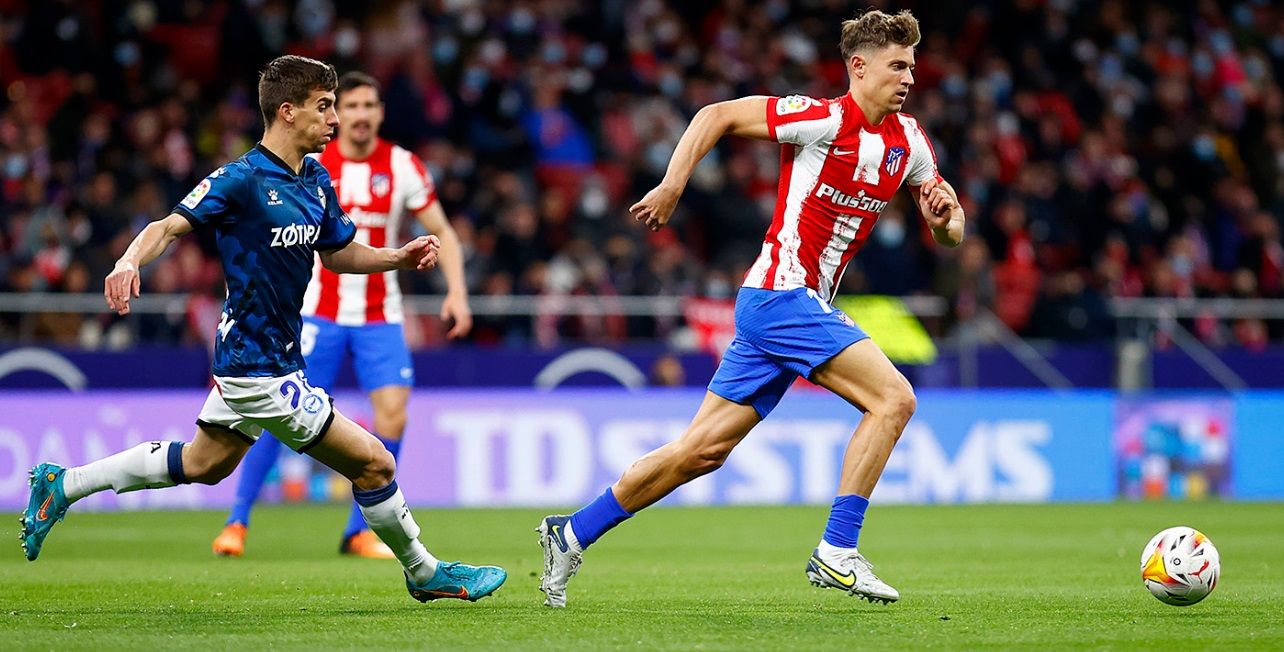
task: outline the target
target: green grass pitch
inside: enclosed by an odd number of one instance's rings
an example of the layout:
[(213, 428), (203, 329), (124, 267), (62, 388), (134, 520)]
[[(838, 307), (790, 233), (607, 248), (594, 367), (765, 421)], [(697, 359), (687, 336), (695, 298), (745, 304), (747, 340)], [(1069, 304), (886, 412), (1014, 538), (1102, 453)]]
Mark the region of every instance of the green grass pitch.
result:
[[(827, 513), (820, 507), (659, 508), (648, 511), (604, 538), (587, 554), (580, 575), (571, 582), (567, 610), (546, 610), (537, 587), (541, 556), (534, 531), (543, 510), (417, 510), (424, 539), (440, 558), (502, 564), (511, 576), (497, 595), (475, 603), (444, 601), (422, 605), (407, 596), (396, 563), (340, 558), (336, 553), (344, 506), (270, 507), (257, 511), (245, 559), (214, 559), (208, 545), (221, 525), (221, 512), (72, 513), (52, 534), (39, 561), (28, 564), (21, 555), (12, 518), (9, 550), (0, 560), (0, 648), (32, 650), (279, 649), (843, 649), (1111, 648), (1116, 649), (1284, 649), (1284, 588), (1276, 573), (1284, 543), (1284, 504), (1148, 503), (1140, 504), (872, 507), (861, 548), (902, 595), (901, 602), (883, 607), (808, 585), (802, 570)], [(1156, 601), (1139, 582), (1140, 547), (1158, 530), (1183, 523), (1207, 532), (1221, 552), (1224, 573), (1216, 591), (1201, 604), (1178, 609)]]

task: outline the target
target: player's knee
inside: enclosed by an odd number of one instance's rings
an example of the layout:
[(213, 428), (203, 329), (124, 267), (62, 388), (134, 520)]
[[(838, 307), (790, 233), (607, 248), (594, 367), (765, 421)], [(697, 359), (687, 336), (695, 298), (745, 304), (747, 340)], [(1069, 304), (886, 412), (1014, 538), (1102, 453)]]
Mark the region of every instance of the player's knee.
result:
[(899, 388), (886, 399), (886, 413), (902, 427), (911, 419), (917, 408), (917, 401), (913, 388), (906, 384), (903, 388)]
[(407, 421), (406, 411), (402, 410), (387, 410), (377, 415), (377, 420), (379, 424), (376, 428), (379, 436), (391, 440), (400, 440), (403, 434)]
[(683, 464), (685, 470), (690, 477), (696, 477), (713, 472), (724, 465), (733, 447), (729, 444), (717, 443), (697, 445), (689, 448)]
[(239, 458), (228, 457), (220, 459), (202, 458), (184, 460), (184, 474), (188, 482), (209, 485), (215, 485), (230, 476), (239, 462)]
[(362, 470), (361, 476), (353, 480), (358, 489), (367, 490), (377, 489), (388, 486), (395, 478), (396, 470), (395, 460), (390, 452), (381, 446), (373, 452)]

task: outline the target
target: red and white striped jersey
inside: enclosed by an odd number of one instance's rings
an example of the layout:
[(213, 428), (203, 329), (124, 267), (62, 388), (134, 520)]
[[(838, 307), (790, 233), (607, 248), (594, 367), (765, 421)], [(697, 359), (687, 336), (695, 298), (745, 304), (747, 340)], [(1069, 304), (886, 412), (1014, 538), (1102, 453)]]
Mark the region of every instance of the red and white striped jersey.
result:
[[(403, 216), (429, 206), (436, 198), (433, 181), (421, 162), (411, 152), (379, 138), (372, 154), (364, 160), (348, 160), (341, 154), (337, 140), (329, 143), (318, 157), (330, 175), (341, 205), (357, 228), (354, 241), (374, 247), (397, 246)], [(401, 294), (395, 270), (377, 274), (337, 274), (323, 267), (318, 256), (304, 299), (302, 314), (331, 320), (341, 325), (358, 325), (383, 322), (400, 323), (403, 317)]]
[(830, 301), (848, 263), (867, 238), (878, 217), (904, 181), (915, 187), (931, 179), (940, 179), (932, 145), (915, 119), (904, 113), (889, 114), (878, 127), (870, 124), (852, 97), (846, 94), (836, 99), (816, 99), (803, 96), (771, 97), (767, 104), (767, 121), (772, 138), (783, 145), (776, 208), (760, 254), (745, 276), (744, 287), (781, 290), (807, 287)]

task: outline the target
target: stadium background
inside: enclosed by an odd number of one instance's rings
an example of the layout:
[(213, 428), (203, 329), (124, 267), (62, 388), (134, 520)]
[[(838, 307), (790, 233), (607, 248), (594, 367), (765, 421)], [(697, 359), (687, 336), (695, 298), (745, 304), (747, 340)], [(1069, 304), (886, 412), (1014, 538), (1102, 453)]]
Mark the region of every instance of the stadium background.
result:
[[(413, 501), (442, 506), (572, 504), (590, 496), (637, 454), (679, 433), (730, 334), (730, 300), (768, 222), (776, 186), (777, 154), (772, 145), (728, 139), (700, 166), (668, 230), (653, 234), (635, 226), (624, 209), (657, 181), (687, 120), (701, 105), (749, 93), (837, 95), (846, 88), (836, 29), (854, 11), (847, 2), (471, 2), (22, 2), (0, 1), (0, 387), (0, 503), (7, 509), (24, 501), (23, 470), (47, 456), (76, 463), (157, 435), (184, 439), (208, 381), (207, 345), (217, 321), (223, 281), (208, 238), (187, 237), (144, 272), (141, 314), (120, 318), (101, 310), (100, 281), (141, 225), (166, 213), (206, 172), (251, 147), (261, 130), (254, 89), (257, 68), (276, 54), (297, 52), (381, 79), (387, 112), (383, 135), (412, 149), (427, 163), (465, 249), (477, 324), (465, 343), (447, 344), (433, 306), (442, 275), (403, 275), (415, 309), (407, 327), (418, 371), (403, 469), (417, 469), (406, 490)], [(842, 306), (890, 351), (921, 390), (921, 408), (877, 497), (885, 502), (1106, 500), (1119, 497), (1284, 497), (1284, 475), (1270, 416), (1284, 406), (1284, 394), (1249, 390), (1283, 386), (1284, 158), (1284, 12), (1266, 2), (1025, 2), (909, 3), (924, 25), (909, 110), (922, 121), (969, 214), (968, 240), (954, 251), (935, 247), (904, 194), (890, 206), (841, 285)], [(680, 492), (673, 503), (811, 503), (828, 501), (844, 440), (859, 414), (803, 385), (721, 473)], [(344, 486), (303, 459), (289, 458), (269, 490), (270, 499), (319, 500), (344, 496)], [(230, 482), (217, 489), (180, 488), (143, 496), (94, 498), (98, 507), (217, 507), (230, 499)], [(357, 416), (369, 413), (346, 374), (340, 383), (340, 403)]]
[[(250, 147), (261, 132), (254, 87), (258, 69), (278, 53), (306, 54), (377, 76), (388, 108), (383, 134), (418, 153), (433, 173), (446, 211), (465, 244), (476, 327), (465, 342), (446, 343), (438, 320), (442, 275), (405, 275), (417, 379), (398, 478), (436, 555), (504, 565), (511, 577), (500, 594), (473, 605), (408, 601), (393, 565), (335, 556), (334, 542), (347, 509), (348, 487), (306, 457), (284, 455), (266, 490), (244, 559), (209, 558), (235, 483), (91, 497), (77, 506), (32, 565), (11, 549), (0, 557), (0, 632), (16, 645), (78, 649), (621, 649), (818, 649), (853, 643), (867, 649), (1282, 649), (1276, 560), (1284, 534), (1283, 376), (1284, 10), (1268, 0), (1105, 3), (1085, 0), (847, 2), (840, 0), (418, 0), (0, 0), (0, 511), (17, 511), (26, 499), (26, 469), (39, 460), (78, 464), (149, 439), (187, 439), (209, 383), (209, 347), (218, 318), (223, 281), (208, 238), (188, 236), (143, 272), (143, 296), (126, 319), (104, 311), (101, 280), (138, 228), (163, 214), (209, 171)], [(857, 411), (801, 383), (716, 474), (696, 481), (594, 547), (572, 588), (572, 608), (551, 613), (538, 603), (539, 553), (530, 530), (544, 513), (583, 503), (639, 454), (682, 431), (730, 333), (730, 298), (766, 227), (776, 185), (777, 153), (773, 146), (728, 138), (700, 166), (668, 230), (652, 235), (624, 212), (658, 177), (688, 118), (703, 104), (750, 93), (837, 95), (846, 87), (836, 47), (839, 22), (865, 6), (914, 10), (924, 31), (908, 110), (922, 121), (969, 214), (968, 241), (953, 251), (933, 246), (904, 194), (890, 206), (842, 283), (840, 306), (872, 333), (917, 386), (920, 406), (879, 484), (860, 547), (906, 598), (885, 609), (807, 587), (799, 571), (823, 519)], [(1180, 610), (1156, 603), (1137, 581), (1137, 553), (1154, 532), (1180, 523), (1203, 529), (1221, 550), (1225, 575), (1214, 596)], [(344, 412), (366, 419), (370, 413), (348, 370), (335, 393)]]

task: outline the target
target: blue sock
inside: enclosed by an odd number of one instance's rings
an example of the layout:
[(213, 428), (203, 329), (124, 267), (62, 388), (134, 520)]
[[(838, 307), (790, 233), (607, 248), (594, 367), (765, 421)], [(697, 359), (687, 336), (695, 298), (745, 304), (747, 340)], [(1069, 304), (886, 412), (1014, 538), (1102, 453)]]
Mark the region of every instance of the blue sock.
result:
[(869, 505), (869, 499), (856, 495), (844, 495), (836, 497), (833, 503), (827, 526), (823, 536), (825, 542), (838, 548), (856, 548), (865, 513)]
[[(354, 501), (347, 524), (345, 528), (342, 540), (345, 541), (352, 536), (368, 528), (365, 520), (360, 510), (359, 504)], [(395, 459), (398, 459), (401, 442), (401, 440), (393, 440), (380, 437), (380, 440)]]
[(573, 514), (570, 518), (571, 527), (582, 550), (586, 549), (606, 532), (634, 515), (624, 510), (613, 494), (612, 489), (608, 487), (604, 493), (593, 501)]
[(241, 472), (236, 489), (235, 502), (226, 524), (240, 523), (248, 527), (250, 519), (250, 512), (261, 490), (267, 476), (276, 463), (282, 445), (276, 438), (265, 432), (248, 452), (240, 466)]
[(188, 484), (182, 462), (182, 452), (186, 445), (184, 442), (169, 442), (169, 447), (167, 451), (167, 467), (171, 480), (177, 485)]
[(353, 492), (354, 498), (357, 504), (369, 507), (377, 505), (393, 496), (398, 490), (398, 485), (394, 479), (390, 484), (378, 489), (368, 490), (360, 490), (353, 486)]

